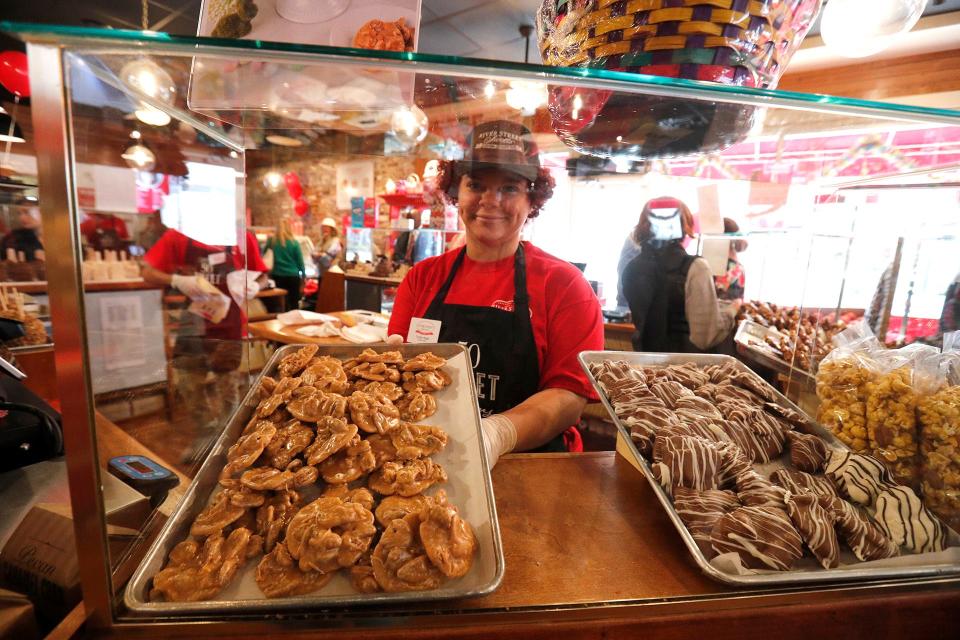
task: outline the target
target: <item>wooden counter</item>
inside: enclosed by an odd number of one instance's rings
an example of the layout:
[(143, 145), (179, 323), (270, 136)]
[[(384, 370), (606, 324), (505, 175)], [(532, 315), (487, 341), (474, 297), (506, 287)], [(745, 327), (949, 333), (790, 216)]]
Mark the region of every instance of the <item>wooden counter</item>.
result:
[(417, 606), (342, 610), (325, 619), (319, 611), (287, 615), (278, 623), (251, 618), (231, 625), (148, 625), (115, 627), (114, 634), (124, 637), (278, 637), (355, 639), (360, 638), (587, 638), (720, 638), (913, 637), (960, 637), (960, 580), (955, 579), (791, 589), (744, 590), (727, 587), (704, 577), (695, 566), (642, 475), (613, 452), (579, 454), (526, 454), (505, 456), (494, 469), (493, 478), (507, 570), (499, 590), (482, 598)]
[[(338, 336), (332, 337), (312, 337), (303, 335), (296, 332), (299, 326), (287, 326), (275, 319), (258, 322), (252, 322), (247, 325), (248, 333), (254, 337), (284, 344), (306, 343), (328, 345), (334, 345), (355, 344)], [(326, 312), (330, 315), (340, 319), (345, 326), (353, 326), (357, 323), (351, 316), (349, 311), (338, 311), (336, 312)]]
[(344, 279), (349, 282), (351, 281), (386, 286), (399, 286), (403, 279), (394, 276), (390, 277), (384, 277), (365, 274), (354, 274), (356, 273), (344, 272)]
[[(129, 280), (85, 282), (84, 289), (85, 293), (95, 292), (158, 289), (163, 287), (146, 283), (143, 279), (132, 279)], [(19, 291), (26, 294), (43, 294), (48, 292), (48, 281), (22, 281), (20, 282), (3, 282), (5, 286), (15, 288)]]

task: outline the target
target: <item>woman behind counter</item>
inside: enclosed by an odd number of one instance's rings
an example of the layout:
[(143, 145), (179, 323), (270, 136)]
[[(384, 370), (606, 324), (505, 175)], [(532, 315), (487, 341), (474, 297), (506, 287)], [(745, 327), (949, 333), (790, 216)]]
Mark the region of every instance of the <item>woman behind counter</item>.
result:
[(335, 220), (330, 217), (325, 217), (321, 223), (321, 237), (317, 253), (314, 257), (318, 270), (319, 277), (322, 277), (325, 272), (335, 263), (337, 258), (343, 250)]
[(709, 265), (703, 258), (688, 255), (682, 242), (693, 235), (693, 218), (688, 208), (679, 200), (660, 198), (647, 202), (633, 233), (634, 239), (641, 247), (640, 255), (628, 264), (623, 275), (624, 294), (628, 300), (635, 329), (632, 340), (635, 351), (672, 352), (705, 352), (716, 349), (732, 331), (739, 302), (728, 304), (718, 302), (714, 281)]
[(272, 251), (272, 263), (270, 267), (270, 276), (279, 288), (286, 290), (286, 310), (298, 310), (301, 294), (305, 269), (303, 257), (300, 245), (294, 236), (289, 217), (283, 215), (278, 222), (275, 235), (267, 240), (265, 251)]
[(546, 451), (578, 450), (579, 436), (575, 428), (586, 402), (597, 398), (576, 359), (580, 351), (603, 349), (603, 327), (600, 306), (594, 292), (576, 267), (520, 239), (526, 220), (536, 217), (553, 192), (554, 180), (540, 165), (537, 148), (528, 129), (506, 120), (478, 124), (470, 136), (465, 160), (443, 163), (438, 188), (456, 205), (465, 228), (466, 246), (422, 261), (413, 267), (400, 286), (389, 325), (390, 341), (399, 341), (413, 330), (429, 330), (427, 320), (440, 321), (434, 342), (464, 342), (472, 356), (488, 463), (492, 466), (503, 453), (536, 449)]

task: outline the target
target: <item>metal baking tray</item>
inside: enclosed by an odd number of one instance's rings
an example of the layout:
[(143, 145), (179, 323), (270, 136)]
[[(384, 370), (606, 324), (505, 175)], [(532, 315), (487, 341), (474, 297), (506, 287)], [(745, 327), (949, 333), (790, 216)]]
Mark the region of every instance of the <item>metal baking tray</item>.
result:
[[(190, 526), (196, 516), (208, 503), (226, 459), (227, 449), (237, 440), (258, 402), (257, 388), (261, 377), (275, 372), (280, 358), (304, 345), (287, 345), (277, 350), (230, 419), (178, 506), (147, 553), (125, 589), (124, 602), (130, 613), (137, 616), (179, 616), (193, 614), (240, 614), (254, 612), (273, 612), (361, 605), (411, 603), (482, 596), (495, 591), (502, 579), (505, 565), (490, 475), (487, 467), (471, 363), (466, 349), (458, 344), (391, 345), (390, 350), (400, 350), (406, 359), (428, 350), (448, 360), (445, 369), (453, 378), (453, 383), (435, 394), (439, 411), (421, 423), (444, 427), (449, 437), (447, 448), (431, 457), (448, 471), (449, 482), (433, 487), (429, 494), (442, 487), (474, 529), (479, 545), (479, 552), (473, 567), (466, 576), (445, 582), (439, 589), (413, 592), (361, 594), (354, 591), (343, 570), (324, 588), (316, 593), (284, 598), (266, 598), (253, 581), (257, 560), (249, 562), (232, 582), (213, 600), (198, 602), (150, 602), (148, 595), (152, 577), (165, 565), (169, 551), (188, 536)], [(347, 359), (359, 354), (367, 345), (321, 345), (318, 354)], [(304, 505), (316, 497), (301, 489)], [(387, 350), (383, 345), (377, 345), (377, 351)]]
[(766, 337), (773, 334), (774, 330), (750, 320), (742, 320), (739, 325), (734, 337), (738, 352), (779, 373), (792, 376), (798, 378), (811, 385), (815, 385), (815, 376), (810, 372), (794, 366), (779, 356), (765, 341)]
[[(656, 353), (601, 351), (586, 351), (579, 354), (579, 361), (610, 415), (636, 464), (640, 468), (695, 561), (704, 574), (723, 583), (741, 586), (790, 585), (813, 583), (839, 582), (930, 577), (960, 574), (960, 561), (954, 549), (934, 554), (908, 554), (891, 559), (869, 562), (855, 562), (832, 569), (823, 569), (810, 560), (815, 567), (774, 572), (770, 571), (746, 574), (737, 574), (721, 571), (705, 556), (677, 513), (670, 498), (654, 477), (648, 462), (636, 448), (628, 429), (621, 423), (601, 386), (591, 372), (589, 365), (608, 360), (622, 360), (632, 365), (655, 366), (689, 363), (702, 367), (717, 364), (734, 363), (740, 370), (749, 371), (748, 366), (728, 355)], [(832, 447), (846, 449), (845, 445), (823, 426), (810, 419), (802, 431), (820, 436)], [(777, 403), (805, 415), (802, 410), (772, 387), (766, 385), (776, 396)], [(949, 540), (951, 547), (960, 544), (960, 536), (950, 530)], [(940, 556), (932, 561), (925, 561), (925, 557)], [(769, 468), (776, 462), (762, 467)], [(914, 558), (918, 563), (909, 563)]]

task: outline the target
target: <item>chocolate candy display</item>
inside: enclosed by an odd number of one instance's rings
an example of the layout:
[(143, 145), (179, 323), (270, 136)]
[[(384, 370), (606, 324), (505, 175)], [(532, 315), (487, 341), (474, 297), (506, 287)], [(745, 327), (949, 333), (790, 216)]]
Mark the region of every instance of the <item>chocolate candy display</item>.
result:
[(798, 308), (757, 301), (744, 302), (738, 312), (737, 321), (749, 320), (769, 329), (774, 333), (765, 339), (765, 343), (781, 359), (805, 371), (813, 371), (818, 363), (833, 349), (831, 338), (847, 327), (843, 321), (836, 322), (831, 314), (823, 318), (817, 313), (804, 313)]
[[(910, 487), (898, 484), (884, 463), (871, 456), (841, 449), (806, 429), (820, 428), (794, 409), (785, 405), (759, 377), (731, 362), (698, 367), (690, 364), (655, 366), (629, 365), (626, 360), (602, 360), (588, 364), (591, 373), (641, 454), (703, 555), (727, 567), (732, 556), (744, 571), (791, 571), (815, 564), (825, 569), (904, 554), (940, 551), (947, 545), (946, 529), (922, 504)], [(891, 393), (874, 388), (877, 409), (891, 414)], [(861, 383), (855, 369), (837, 366), (838, 374)], [(879, 377), (863, 376), (864, 390)], [(866, 403), (861, 403), (865, 441)]]

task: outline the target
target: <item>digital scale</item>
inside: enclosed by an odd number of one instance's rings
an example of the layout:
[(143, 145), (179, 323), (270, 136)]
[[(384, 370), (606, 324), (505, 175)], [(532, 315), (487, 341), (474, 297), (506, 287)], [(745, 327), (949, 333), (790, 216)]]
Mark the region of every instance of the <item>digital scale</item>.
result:
[(169, 491), (179, 485), (179, 479), (172, 471), (164, 467), (147, 457), (139, 455), (125, 455), (111, 458), (108, 463), (109, 472), (140, 493), (150, 498), (151, 507), (156, 507), (162, 503)]

